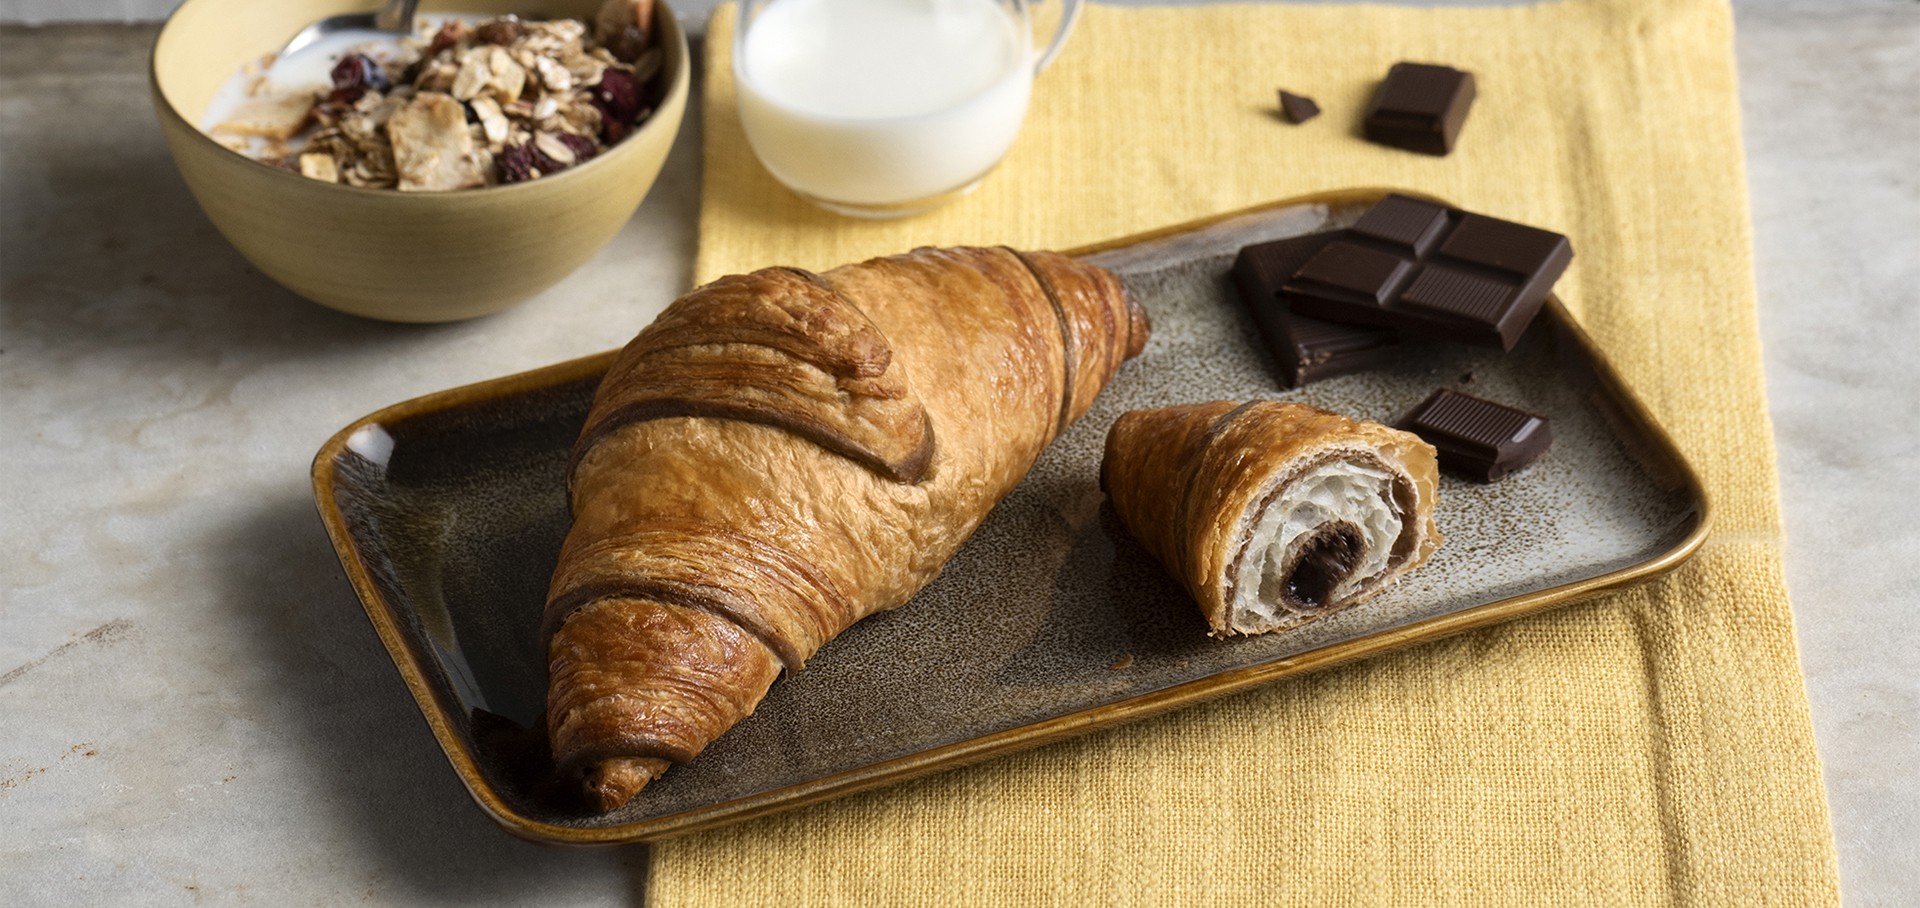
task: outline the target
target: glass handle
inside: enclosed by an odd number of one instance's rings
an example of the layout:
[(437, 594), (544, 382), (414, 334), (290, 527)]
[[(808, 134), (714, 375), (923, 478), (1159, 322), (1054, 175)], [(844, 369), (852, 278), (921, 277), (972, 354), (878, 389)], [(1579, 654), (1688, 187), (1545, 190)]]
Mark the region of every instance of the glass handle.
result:
[(1062, 0), (1062, 11), (1055, 35), (1050, 43), (1036, 60), (1034, 70), (1036, 76), (1047, 68), (1062, 49), (1065, 42), (1073, 29), (1081, 10), (1081, 0)]

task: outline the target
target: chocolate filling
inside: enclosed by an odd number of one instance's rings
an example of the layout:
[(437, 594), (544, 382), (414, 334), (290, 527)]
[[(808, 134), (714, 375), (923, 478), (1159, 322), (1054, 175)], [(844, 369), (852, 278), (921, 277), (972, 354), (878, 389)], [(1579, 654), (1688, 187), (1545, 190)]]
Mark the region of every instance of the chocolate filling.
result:
[(1286, 605), (1292, 610), (1311, 611), (1328, 604), (1334, 590), (1352, 574), (1367, 553), (1364, 535), (1358, 527), (1345, 521), (1332, 521), (1321, 526), (1299, 546), (1285, 580), (1283, 591)]

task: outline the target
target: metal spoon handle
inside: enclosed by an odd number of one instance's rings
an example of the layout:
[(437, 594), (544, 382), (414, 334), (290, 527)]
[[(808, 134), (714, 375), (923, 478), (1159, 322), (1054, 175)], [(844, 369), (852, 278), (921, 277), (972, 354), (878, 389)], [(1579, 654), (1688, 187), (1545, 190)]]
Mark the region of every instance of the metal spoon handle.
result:
[(389, 0), (375, 13), (374, 20), (375, 27), (382, 31), (405, 33), (411, 32), (414, 16), (419, 0)]
[(414, 15), (419, 0), (387, 0), (376, 12), (336, 15), (307, 26), (292, 38), (280, 51), (281, 57), (292, 54), (325, 36), (338, 31), (371, 29), (404, 35), (411, 33)]

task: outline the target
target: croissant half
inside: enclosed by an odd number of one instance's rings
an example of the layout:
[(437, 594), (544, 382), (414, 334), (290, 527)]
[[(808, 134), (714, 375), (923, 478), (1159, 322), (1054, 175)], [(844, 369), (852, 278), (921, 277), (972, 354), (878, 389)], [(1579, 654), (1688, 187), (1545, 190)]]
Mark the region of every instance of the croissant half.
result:
[(753, 710), (781, 671), (797, 671), (816, 650), (859, 619), (902, 604), (928, 582), (1064, 428), (1085, 413), (1121, 363), (1144, 347), (1149, 323), (1110, 273), (1056, 254), (993, 248), (921, 249), (815, 274), (783, 267), (723, 278), (680, 298), (622, 351), (600, 387), (575, 452), (569, 483), (574, 520), (550, 588), (545, 621), (550, 669), (548, 732), (557, 764), (599, 811), (617, 808), (674, 763), (684, 763)]
[(1216, 636), (1265, 633), (1294, 627), (1362, 601), (1425, 561), (1442, 542), (1431, 515), (1438, 495), (1435, 450), (1413, 434), (1294, 403), (1222, 401), (1124, 413), (1109, 430), (1101, 480), (1122, 523), (1192, 594)]

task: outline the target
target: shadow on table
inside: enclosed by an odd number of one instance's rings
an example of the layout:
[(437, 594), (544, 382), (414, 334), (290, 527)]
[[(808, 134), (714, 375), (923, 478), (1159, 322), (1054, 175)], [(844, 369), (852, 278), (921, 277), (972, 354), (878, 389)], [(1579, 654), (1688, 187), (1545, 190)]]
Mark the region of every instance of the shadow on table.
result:
[(356, 843), (363, 853), (356, 864), (373, 890), (404, 889), (405, 900), (460, 904), (563, 904), (614, 900), (643, 904), (647, 877), (646, 846), (575, 850), (517, 840), (490, 821), (471, 800), (433, 738), (348, 584), (310, 500), (267, 501), (213, 543), (224, 578), (223, 605), (239, 634), (257, 648), (256, 659), (283, 691), (272, 719), (284, 735), (286, 751), (309, 759), (316, 787), (311, 825), (322, 836)]
[(144, 77), (147, 52), (157, 27), (150, 25), (67, 27), (5, 31), (5, 60), (0, 65), (0, 102), (8, 113), (0, 141), (0, 297), (5, 299), (6, 348), (69, 347), (84, 339), (87, 356), (129, 347), (157, 361), (198, 361), (233, 350), (294, 360), (326, 353), (330, 344), (362, 344), (435, 330), (366, 320), (324, 309), (289, 292), (248, 264), (206, 218), (176, 169), (156, 124)]

